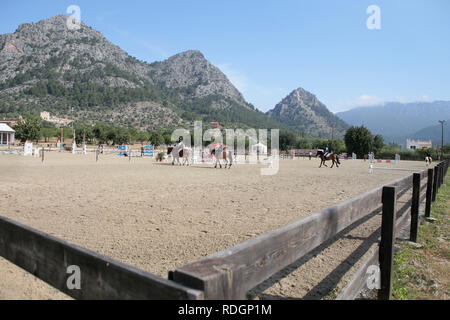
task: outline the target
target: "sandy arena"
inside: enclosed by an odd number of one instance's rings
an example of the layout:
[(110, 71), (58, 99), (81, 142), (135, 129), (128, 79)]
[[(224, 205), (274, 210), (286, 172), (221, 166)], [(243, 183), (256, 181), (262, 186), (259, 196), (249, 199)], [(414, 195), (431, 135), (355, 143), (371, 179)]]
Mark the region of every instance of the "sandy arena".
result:
[[(100, 156), (99, 162), (95, 163), (95, 154), (81, 155), (47, 152), (43, 164), (39, 158), (12, 155), (0, 155), (1, 182), (0, 187), (1, 215), (115, 259), (167, 278), (167, 272), (182, 265), (306, 217), (330, 206), (412, 173), (405, 171), (377, 171), (368, 175), (369, 162), (341, 160), (341, 168), (319, 168), (319, 159), (280, 160), (279, 174), (271, 176), (260, 176), (260, 165), (236, 165), (230, 170), (214, 169), (212, 164), (200, 164), (189, 167), (173, 167), (166, 163), (159, 164), (150, 159), (133, 158), (130, 164), (129, 159), (111, 155)], [(272, 299), (319, 299), (328, 297), (330, 288), (341, 289), (344, 281), (351, 276), (362, 257), (357, 251), (368, 242), (367, 236), (379, 227), (380, 219), (378, 215), (324, 248), (295, 263), (250, 292), (249, 298)], [(0, 257), (0, 299), (67, 299), (68, 297)], [(424, 162), (402, 161), (398, 164), (374, 164), (378, 166), (426, 169)]]

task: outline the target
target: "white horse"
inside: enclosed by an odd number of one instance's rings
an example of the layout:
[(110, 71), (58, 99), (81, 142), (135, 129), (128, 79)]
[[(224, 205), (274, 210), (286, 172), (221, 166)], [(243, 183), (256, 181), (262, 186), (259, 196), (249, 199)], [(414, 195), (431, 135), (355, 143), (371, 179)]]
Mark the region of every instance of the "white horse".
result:
[(180, 158), (179, 154), (181, 150), (183, 150), (185, 146), (184, 146), (183, 142), (179, 142), (175, 147), (169, 147), (168, 151), (169, 150), (171, 149), (170, 155), (172, 156), (173, 162), (172, 160), (172, 165), (175, 165), (175, 161), (177, 161), (178, 165), (182, 165), (181, 164), (179, 157)]
[(426, 166), (429, 166), (432, 162), (432, 158), (427, 156), (426, 158), (425, 156)]
[(212, 150), (212, 153), (210, 154), (213, 154), (216, 160), (214, 169), (215, 168), (217, 168), (217, 164), (219, 164), (220, 168), (222, 168), (222, 165), (220, 161), (222, 159), (226, 161), (225, 165), (225, 169), (226, 169), (228, 164), (229, 168), (230, 169), (233, 163), (233, 155), (231, 151), (228, 152), (224, 151), (222, 146), (219, 147), (219, 148)]

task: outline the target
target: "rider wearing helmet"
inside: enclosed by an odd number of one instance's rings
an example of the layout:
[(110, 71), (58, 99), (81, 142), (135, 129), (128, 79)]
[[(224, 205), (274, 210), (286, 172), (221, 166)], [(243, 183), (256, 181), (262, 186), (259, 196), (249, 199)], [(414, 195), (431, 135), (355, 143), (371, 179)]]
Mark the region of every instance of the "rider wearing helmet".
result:
[(324, 158), (326, 158), (329, 154), (329, 149), (327, 145), (324, 153)]

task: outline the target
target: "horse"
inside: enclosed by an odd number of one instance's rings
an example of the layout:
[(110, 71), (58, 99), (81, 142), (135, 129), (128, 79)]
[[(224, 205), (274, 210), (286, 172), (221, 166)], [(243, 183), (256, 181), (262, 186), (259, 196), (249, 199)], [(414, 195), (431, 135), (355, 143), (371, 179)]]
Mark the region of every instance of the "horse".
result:
[(167, 152), (168, 156), (169, 154), (172, 156), (173, 162), (172, 160), (172, 165), (175, 165), (175, 160), (177, 161), (178, 165), (181, 165), (179, 158), (182, 158), (183, 156), (183, 144), (180, 144), (174, 147), (168, 147)]
[(341, 163), (340, 163), (338, 155), (331, 153), (326, 156), (328, 157), (324, 157), (324, 152), (322, 149), (318, 149), (316, 156), (320, 156), (321, 160), (321, 164), (320, 164), (319, 168), (323, 165), (327, 166), (325, 163), (325, 161), (331, 160), (332, 162), (332, 166), (329, 168), (331, 168), (336, 164), (337, 169)]
[(159, 152), (156, 156), (156, 161), (158, 162), (162, 162), (164, 159), (164, 154), (163, 152)]
[(217, 164), (219, 164), (220, 166), (220, 168), (222, 168), (222, 164), (221, 164), (220, 159), (222, 159), (226, 161), (225, 168), (226, 169), (228, 164), (229, 167), (228, 167), (230, 170), (233, 162), (232, 156), (232, 152), (230, 150), (228, 153), (228, 158), (227, 155), (227, 151), (221, 148), (216, 148), (218, 149), (214, 149), (211, 151), (211, 155), (214, 155), (215, 159), (216, 157), (216, 162), (214, 168), (217, 168)]
[[(169, 156), (169, 154), (173, 157), (172, 165), (175, 165), (175, 160), (177, 161), (178, 165), (183, 165), (183, 167), (186, 163), (188, 167), (191, 156), (191, 148), (180, 145), (181, 146), (172, 147), (168, 147), (167, 152)], [(179, 158), (183, 158), (183, 163), (180, 162)], [(176, 151), (177, 147), (179, 149), (178, 154)]]
[(189, 166), (191, 157), (192, 149), (188, 147), (184, 147), (180, 152), (180, 155), (183, 159), (183, 167), (186, 163), (187, 166)]
[(426, 156), (425, 159), (426, 163), (426, 167), (427, 166), (431, 165), (432, 161), (432, 160), (431, 156)]

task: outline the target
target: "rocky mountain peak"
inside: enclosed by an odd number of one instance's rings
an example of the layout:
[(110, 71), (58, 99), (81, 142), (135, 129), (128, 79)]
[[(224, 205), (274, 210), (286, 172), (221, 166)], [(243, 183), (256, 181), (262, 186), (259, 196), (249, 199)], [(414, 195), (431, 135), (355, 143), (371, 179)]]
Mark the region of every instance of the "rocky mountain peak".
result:
[(209, 62), (199, 50), (189, 50), (177, 54), (160, 63), (155, 64), (156, 78), (170, 88), (187, 88), (199, 97), (204, 97), (213, 94), (219, 94), (243, 104), (247, 107), (245, 100), (241, 93), (236, 89), (226, 76), (219, 69)]
[(271, 110), (267, 112), (268, 116), (287, 125), (304, 134), (312, 136), (319, 136), (329, 138), (331, 131), (331, 127), (336, 127), (336, 137), (342, 136), (347, 126), (343, 121), (333, 115), (324, 104), (319, 101), (316, 96), (303, 88), (300, 87), (295, 89)]

